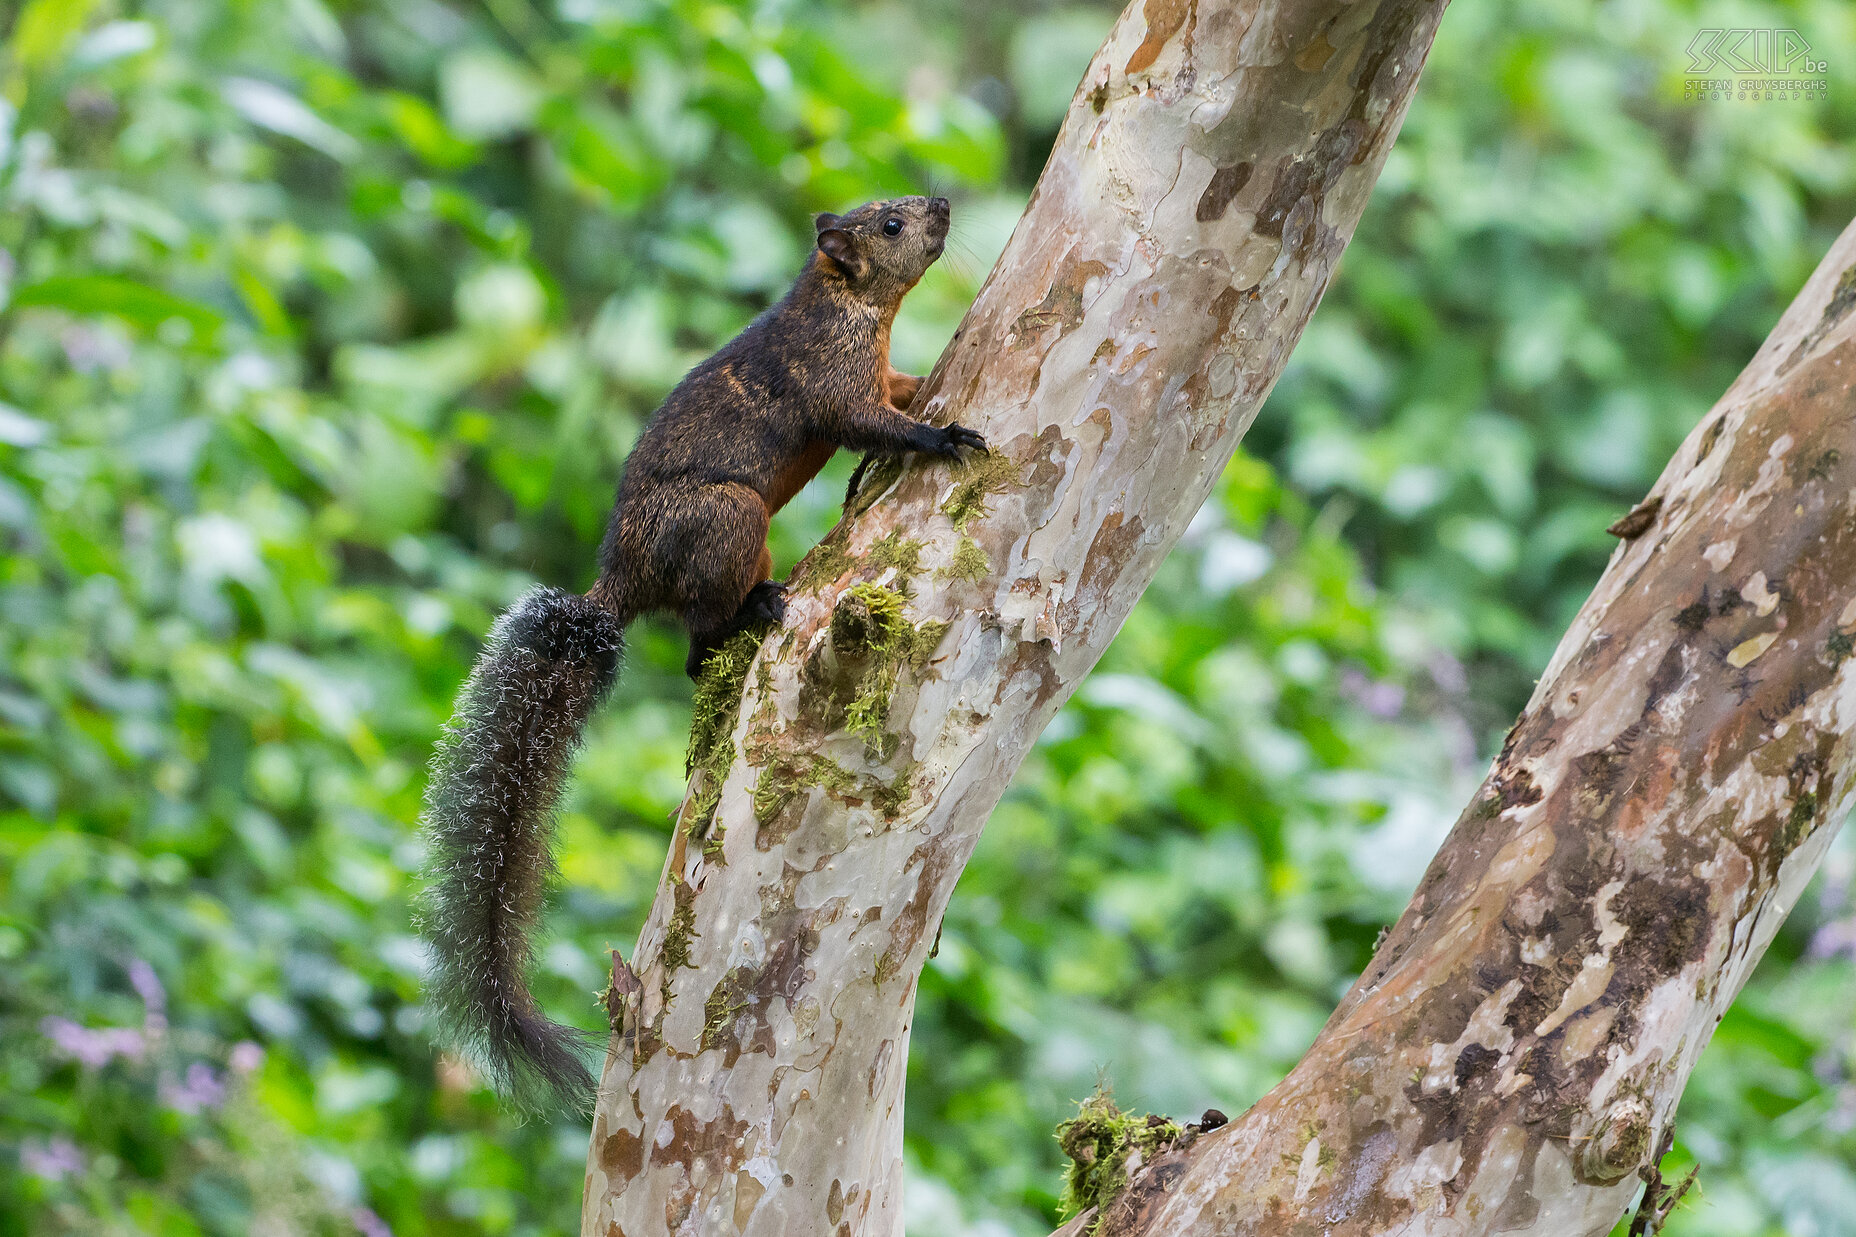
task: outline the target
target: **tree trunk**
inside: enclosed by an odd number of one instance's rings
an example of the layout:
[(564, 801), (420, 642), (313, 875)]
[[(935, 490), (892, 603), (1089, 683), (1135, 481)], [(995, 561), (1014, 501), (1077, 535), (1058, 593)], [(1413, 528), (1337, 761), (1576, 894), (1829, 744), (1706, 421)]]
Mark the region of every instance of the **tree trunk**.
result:
[(608, 1003), (616, 1025), (595, 1115), (582, 1217), (585, 1235), (899, 1233), (902, 1093), (915, 984), (954, 884), (989, 814), (1039, 732), (1098, 658), (1219, 475), (1321, 297), (1399, 126), (1442, 8), (1442, 0), (1144, 0), (1125, 13), (1089, 69), (1023, 221), (917, 402), (931, 421), (959, 420), (986, 433), (995, 453), (958, 469), (922, 461), (872, 469), (854, 512), (796, 570), (786, 626), (698, 691), (693, 782), (633, 969), (618, 965)]
[[(1296, 1070), (1240, 1120), (1138, 1162), (1133, 1186), (1103, 1207), (1097, 1234), (1542, 1234), (1607, 1234), (1668, 1144), (1674, 1110), (1696, 1058), (1817, 866), (1850, 804), (1856, 709), (1856, 265), (1856, 223), (1846, 230), (1745, 371), (1683, 445), (1643, 504), (1614, 528), (1627, 538), (1567, 634), (1489, 775), (1434, 861), (1409, 907)], [(1099, 1218), (1090, 1213), (1063, 1230), (1082, 1233)]]

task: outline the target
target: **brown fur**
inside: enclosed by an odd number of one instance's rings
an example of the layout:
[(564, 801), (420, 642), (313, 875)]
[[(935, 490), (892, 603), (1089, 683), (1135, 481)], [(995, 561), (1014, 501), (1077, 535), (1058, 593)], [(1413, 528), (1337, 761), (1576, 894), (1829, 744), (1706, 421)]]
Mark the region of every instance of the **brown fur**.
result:
[(584, 598), (546, 588), (534, 589), (497, 621), (434, 760), (424, 824), (432, 855), (423, 928), (436, 960), (430, 988), (444, 1023), (506, 1092), (521, 1096), (543, 1087), (585, 1109), (594, 1089), (577, 1033), (543, 1017), (525, 983), (549, 873), (554, 813), (586, 720), (613, 684), (622, 652), (623, 626), (638, 614), (664, 609), (678, 616), (692, 633), (688, 672), (696, 675), (710, 650), (748, 624), (783, 616), (782, 586), (770, 581), (769, 520), (842, 447), (868, 452), (955, 455), (961, 447), (985, 448), (979, 435), (960, 426), (930, 427), (904, 415), (921, 382), (888, 364), (889, 329), (903, 297), (941, 252), (949, 221), (946, 201), (916, 197), (869, 204), (846, 216), (820, 215), (817, 248), (788, 295), (677, 385), (645, 428), (625, 467), (600, 556), (600, 579)]
[(836, 450), (835, 444), (821, 440), (809, 446), (790, 462), (785, 470), (776, 475), (767, 502), (769, 516), (777, 512), (822, 469)]
[[(951, 457), (963, 446), (985, 449), (982, 437), (963, 426), (931, 427), (904, 415), (922, 381), (889, 366), (890, 328), (903, 298), (943, 250), (949, 217), (946, 200), (911, 197), (867, 204), (846, 215), (817, 217), (818, 244), (788, 295), (680, 382), (647, 425), (626, 464), (600, 554), (601, 577), (588, 595), (624, 622), (647, 611), (666, 611), (678, 617), (692, 635), (688, 671), (694, 677), (709, 652), (743, 626), (783, 615), (782, 586), (770, 581), (769, 521), (825, 464), (837, 448), (894, 455), (912, 451)], [(893, 219), (902, 225), (894, 236), (884, 230)]]

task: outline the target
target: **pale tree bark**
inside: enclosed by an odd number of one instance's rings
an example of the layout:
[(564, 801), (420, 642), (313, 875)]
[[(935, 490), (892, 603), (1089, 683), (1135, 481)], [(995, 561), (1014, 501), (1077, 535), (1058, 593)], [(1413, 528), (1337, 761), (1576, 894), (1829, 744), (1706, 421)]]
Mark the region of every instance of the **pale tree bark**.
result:
[(1850, 806), (1856, 743), (1856, 283), (1856, 223), (1844, 233), (1744, 372), (1689, 437), (1643, 503), (1613, 529), (1627, 538), (1564, 639), (1494, 766), (1422, 881), (1412, 902), (1298, 1068), (1241, 1119), (1135, 1163), (1133, 1187), (1064, 1231), (1106, 1234), (1535, 1234), (1558, 1237), (1608, 1233), (1666, 1146), (1677, 1101), (1698, 1055), (1811, 876)]
[(584, 1234), (898, 1234), (900, 1226), (902, 1088), (916, 983), (954, 884), (986, 819), (1038, 733), (1096, 661), (1219, 475), (1323, 293), (1399, 126), (1443, 5), (1433, 0), (1136, 0), (1091, 64), (1023, 221), (920, 397), (920, 412), (982, 430), (995, 454), (961, 468), (922, 462), (874, 471), (856, 511), (800, 566), (785, 627), (768, 638), (746, 680), (745, 700), (703, 744), (662, 883), (631, 968), (618, 968), (609, 1002), (617, 1025), (595, 1112), (583, 1214)]

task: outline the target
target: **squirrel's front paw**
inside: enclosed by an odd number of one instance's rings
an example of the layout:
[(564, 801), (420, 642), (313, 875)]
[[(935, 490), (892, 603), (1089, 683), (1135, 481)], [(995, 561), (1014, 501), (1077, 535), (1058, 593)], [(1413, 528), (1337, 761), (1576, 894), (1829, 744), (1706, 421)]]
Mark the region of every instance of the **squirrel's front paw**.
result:
[(957, 459), (961, 447), (971, 448), (984, 453), (988, 451), (987, 443), (981, 434), (967, 427), (957, 424), (951, 424), (940, 431), (942, 441), (936, 446), (935, 454)]

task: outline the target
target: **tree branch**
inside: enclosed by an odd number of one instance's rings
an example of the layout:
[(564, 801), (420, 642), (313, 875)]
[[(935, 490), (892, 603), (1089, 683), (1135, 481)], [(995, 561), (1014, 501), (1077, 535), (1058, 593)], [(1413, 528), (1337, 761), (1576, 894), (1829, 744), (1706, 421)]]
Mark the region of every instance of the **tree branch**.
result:
[[(1851, 801), (1856, 709), (1856, 301), (1856, 224), (1845, 231), (1750, 364), (1677, 452), (1565, 638), (1490, 772), (1372, 962), (1291, 1076), (1237, 1121), (1152, 1158), (1103, 1218), (1099, 1234), (1365, 1233), (1603, 1235), (1613, 1228), (1665, 1140), (1685, 1082), (1704, 1045), (1818, 865)], [(1087, 1214), (1063, 1230), (1080, 1234), (1097, 1218)]]
[(747, 666), (748, 650), (734, 650), (748, 692), (738, 712), (702, 713), (735, 689), (722, 675), (704, 686), (695, 776), (635, 964), (609, 997), (617, 1015), (590, 1148), (582, 1231), (590, 1235), (754, 1232), (892, 1234), (900, 1231), (902, 1086), (916, 981), (952, 889), (986, 819), (1036, 736), (1098, 658), (1221, 472), (1324, 291), (1403, 116), (1442, 8), (1441, 0), (1146, 0), (1125, 13), (1087, 73), (1026, 215), (915, 407), (937, 423), (955, 418), (986, 433), (996, 455), (958, 471), (925, 462), (870, 470), (857, 510), (798, 569), (787, 622)]

